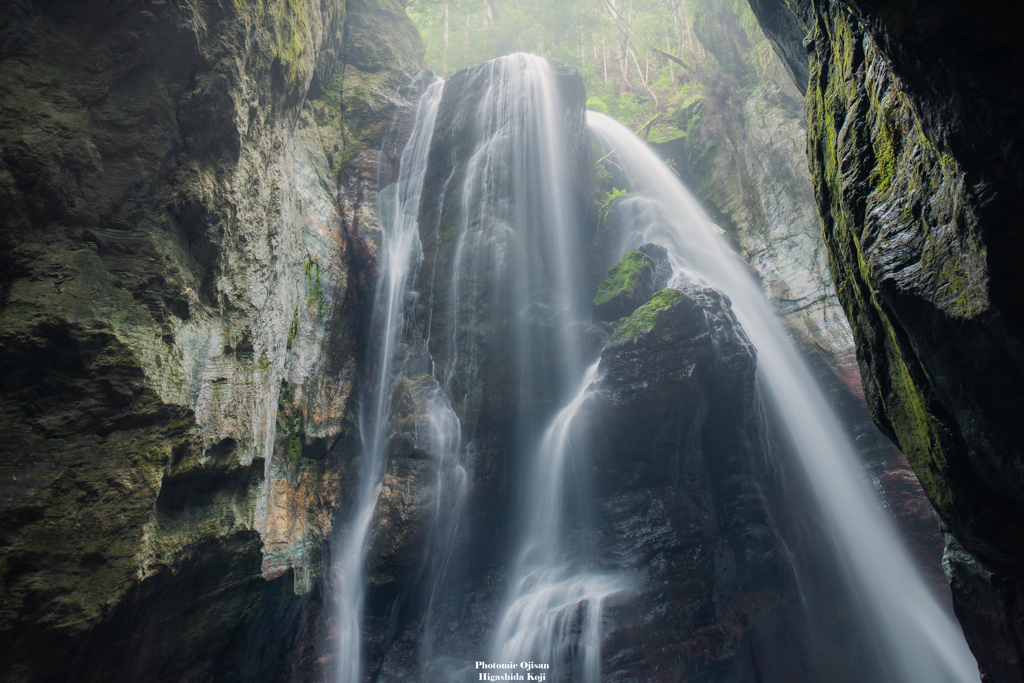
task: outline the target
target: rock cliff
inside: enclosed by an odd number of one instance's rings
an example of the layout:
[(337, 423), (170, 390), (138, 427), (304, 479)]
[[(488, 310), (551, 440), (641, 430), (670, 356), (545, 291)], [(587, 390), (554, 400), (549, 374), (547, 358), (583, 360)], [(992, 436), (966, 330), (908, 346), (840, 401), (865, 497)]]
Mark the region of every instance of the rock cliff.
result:
[(353, 388), (359, 371), (359, 285), (372, 265), (372, 250), (358, 237), (370, 179), (374, 185), (394, 112), (411, 102), (402, 92), (420, 67), (422, 47), (401, 6), (387, 0), (286, 0), (263, 3), (13, 3), (0, 30), (0, 194), (3, 206), (0, 257), (0, 515), (0, 651), (6, 680), (273, 680), (281, 670), (310, 666), (308, 643), (322, 597), (320, 548), (330, 537), (352, 429)]
[[(334, 631), (328, 573), (336, 518), (350, 513), (356, 434), (355, 389), (366, 377), (364, 348), (380, 243), (376, 190), (392, 181), (420, 88), (420, 41), (397, 0), (223, 2), (15, 2), (0, 26), (0, 534), (0, 654), (8, 681), (313, 680), (330, 676)], [(691, 168), (699, 193), (761, 277), (775, 306), (855, 414), (860, 383), (849, 372), (856, 338), (864, 392), (878, 425), (902, 447), (947, 527), (946, 567), (959, 617), (990, 681), (1021, 681), (1024, 564), (1020, 408), (1021, 233), (1020, 92), (1013, 73), (1023, 54), (996, 11), (974, 13), (945, 0), (931, 9), (898, 0), (754, 0), (753, 7), (781, 61), (762, 51), (760, 85), (737, 105), (741, 124), (726, 147)], [(593, 477), (608, 557), (643, 574), (637, 599), (610, 605), (616, 625), (606, 650), (613, 677), (650, 676), (649, 663), (702, 679), (797, 681), (810, 674), (793, 572), (779, 539), (797, 537), (767, 459), (754, 398), (754, 356), (720, 293), (695, 287), (636, 308), (663, 284), (657, 252), (644, 246), (634, 256), (644, 274), (615, 316), (626, 316), (601, 361), (607, 368), (584, 412), (601, 466)], [(424, 568), (443, 479), (424, 436), (426, 411), (440, 393), (431, 358), (454, 377), (469, 472), (465, 536), (480, 555), (433, 620), (456, 614), (470, 636), (436, 631), (430, 645), (470, 660), (484, 645), (500, 600), (509, 530), (500, 512), (521, 473), (510, 406), (520, 391), (506, 332), (514, 328), (544, 349), (566, 334), (595, 356), (608, 337), (596, 326), (561, 327), (559, 316), (570, 304), (552, 296), (540, 253), (529, 254), (529, 298), (521, 311), (480, 298), (446, 301), (460, 203), (440, 185), (463, 177), (469, 152), (460, 107), (482, 94), (479, 69), (451, 78), (422, 212), (424, 244), (422, 290), (409, 291), (408, 374), (394, 389), (389, 456), (370, 559), (367, 631), (370, 675), (415, 677), (424, 625)], [(876, 470), (879, 489), (899, 492), (896, 514), (912, 521), (924, 553), (928, 553), (927, 515), (913, 503), (914, 484), (896, 467)], [(559, 73), (572, 152), (585, 162), (582, 84), (564, 68)], [(701, 34), (725, 63), (761, 40), (724, 21)], [(552, 409), (559, 358), (548, 352), (528, 378), (532, 410)], [(798, 164), (805, 131), (793, 114), (805, 105), (811, 176)], [(587, 175), (579, 172), (573, 201), (586, 205)], [(827, 251), (818, 242), (812, 195), (824, 222)], [(665, 482), (699, 481), (690, 499)], [(777, 74), (792, 73), (807, 100)], [(834, 302), (836, 293), (853, 325), (847, 328)]]
[(943, 522), (950, 528), (945, 560), (957, 614), (987, 680), (1022, 681), (1021, 582), (1024, 577), (1021, 402), (1016, 388), (1021, 380), (1021, 243), (1024, 176), (1020, 147), (1022, 136), (1020, 69), (1024, 51), (1006, 17), (1011, 5), (880, 1), (756, 0), (751, 4), (765, 31), (807, 95), (808, 157), (837, 291), (853, 327), (865, 390), (875, 421), (902, 446)]

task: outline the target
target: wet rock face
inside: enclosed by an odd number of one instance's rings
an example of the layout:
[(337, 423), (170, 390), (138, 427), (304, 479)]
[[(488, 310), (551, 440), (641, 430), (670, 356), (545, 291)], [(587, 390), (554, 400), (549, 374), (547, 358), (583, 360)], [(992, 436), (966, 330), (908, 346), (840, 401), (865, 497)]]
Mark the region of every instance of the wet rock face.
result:
[[(678, 170), (688, 187), (756, 274), (767, 299), (803, 353), (829, 397), (834, 411), (846, 426), (866, 462), (886, 461), (891, 441), (876, 429), (866, 408), (858, 370), (853, 333), (843, 311), (832, 280), (806, 156), (806, 130), (803, 94), (794, 86), (782, 60), (771, 49), (763, 32), (740, 21), (732, 8), (715, 1), (700, 19), (708, 39), (716, 42), (713, 51), (735, 71), (748, 70), (747, 78), (757, 84), (753, 91), (723, 82), (722, 98), (715, 102), (698, 99), (685, 112), (695, 129), (687, 136), (653, 146), (666, 157), (680, 160)], [(732, 45), (752, 45), (746, 61), (739, 60)], [(719, 133), (701, 135), (700, 121)], [(933, 538), (942, 542), (937, 523)]]
[[(446, 81), (438, 111), (422, 193), (418, 226), (424, 259), (409, 281), (405, 327), (399, 343), (403, 377), (391, 397), (388, 474), (375, 515), (379, 523), (369, 555), (366, 632), (368, 674), (394, 680), (447, 680), (467, 662), (487, 651), (506, 585), (504, 574), (506, 536), (516, 508), (511, 494), (522, 466), (516, 459), (525, 439), (516, 430), (522, 417), (516, 403), (524, 393), (531, 396), (530, 409), (551, 410), (559, 395), (556, 381), (566, 361), (553, 351), (561, 334), (594, 359), (607, 339), (605, 330), (590, 324), (566, 324), (567, 301), (551, 285), (551, 256), (541, 245), (544, 237), (526, 233), (544, 224), (545, 217), (520, 218), (546, 200), (538, 195), (525, 199), (515, 192), (537, 193), (512, 182), (521, 169), (536, 169), (535, 160), (517, 153), (501, 160), (502, 170), (483, 188), (466, 181), (474, 171), (474, 148), (482, 118), (474, 115), (489, 94), (493, 64), (485, 63), (457, 72)], [(558, 115), (569, 150), (570, 164), (583, 170), (573, 174), (569, 200), (582, 204), (582, 179), (589, 179), (582, 79), (574, 69), (553, 64), (563, 110)], [(440, 462), (454, 442), (466, 469)], [(442, 412), (453, 420), (445, 439), (438, 440), (436, 418)], [(525, 273), (510, 268), (520, 263), (517, 248), (527, 250)], [(515, 355), (527, 348), (535, 352), (527, 364)], [(465, 486), (465, 497), (452, 509), (456, 489)], [(422, 668), (427, 651), (437, 671)], [(496, 277), (496, 270), (510, 266), (508, 277)], [(530, 290), (525, 299), (518, 298), (520, 285)], [(497, 242), (510, 251), (489, 251)], [(460, 244), (462, 228), (471, 236)]]
[(655, 264), (655, 268), (654, 291), (659, 291), (666, 287), (673, 273), (672, 267), (668, 257), (668, 250), (664, 247), (658, 244), (649, 243), (639, 246), (638, 250), (653, 260)]
[(593, 452), (590, 484), (596, 494), (604, 557), (612, 568), (636, 572), (635, 590), (612, 599), (604, 608), (611, 629), (603, 644), (604, 680), (799, 681), (807, 677), (799, 637), (799, 598), (792, 570), (779, 537), (768, 498), (773, 487), (768, 465), (771, 455), (755, 387), (756, 353), (734, 318), (727, 298), (716, 290), (692, 284), (685, 291), (663, 290), (622, 325), (602, 354), (599, 380), (577, 418)]
[[(381, 147), (394, 111), (408, 104), (399, 90), (417, 70), (422, 49), (401, 8), (388, 2), (298, 1), (283, 3), (19, 4), (7, 9), (0, 35), (0, 202), (9, 209), (0, 218), (0, 578), (0, 654), (4, 680), (150, 680), (170, 676), (193, 680), (269, 680), (283, 668), (309, 666), (308, 647), (317, 624), (307, 614), (322, 602), (320, 548), (330, 538), (351, 441), (352, 395), (358, 360), (358, 282), (368, 250), (357, 235), (364, 197), (336, 197), (337, 175), (377, 177), (378, 160), (362, 154), (364, 146)], [(364, 50), (370, 33), (378, 51)]]
[[(520, 389), (520, 341), (524, 347), (544, 349), (528, 365), (539, 401), (552, 402), (558, 392), (543, 371), (560, 361), (552, 352), (555, 336), (561, 332), (569, 302), (551, 284), (555, 275), (554, 255), (544, 248), (545, 236), (538, 228), (551, 218), (537, 213), (547, 200), (538, 188), (520, 189), (512, 179), (529, 169), (537, 172), (539, 162), (526, 151), (502, 162), (508, 170), (483, 172), (475, 166), (473, 145), (490, 124), (466, 112), (476, 112), (490, 95), (491, 62), (457, 72), (447, 80), (439, 107), (422, 194), (419, 222), (424, 258), (416, 277), (422, 291), (414, 314), (422, 338), (429, 339), (431, 357), (438, 366), (436, 374), (452, 376), (450, 392), (459, 399), (454, 407), (466, 433), (493, 433), (497, 443), (513, 443), (514, 437), (508, 433)], [(562, 110), (558, 118), (566, 146), (572, 192), (589, 177), (583, 83), (577, 71), (563, 65), (552, 64)], [(496, 474), (505, 468), (502, 456), (493, 458), (481, 455), (479, 463), (488, 470), (473, 474), (496, 484)], [(496, 273), (512, 263), (526, 271), (497, 278)], [(462, 196), (469, 173), (479, 173), (470, 190), (472, 196)], [(463, 229), (471, 236), (478, 234), (463, 248), (458, 242)], [(574, 192), (564, 200), (583, 204), (583, 196)], [(515, 234), (514, 239), (492, 239), (491, 235)]]
[[(808, 153), (815, 192), (839, 295), (854, 330), (866, 395), (876, 422), (897, 440), (957, 543), (947, 547), (947, 568), (957, 613), (984, 672), (998, 680), (1022, 680), (1020, 640), (1017, 636), (1024, 574), (1024, 486), (1020, 386), (1024, 376), (1021, 339), (1024, 176), (1019, 144), (1024, 137), (1019, 67), (1024, 51), (996, 4), (983, 10), (952, 2), (931, 3), (847, 1), (786, 3), (761, 0), (751, 4), (761, 23), (797, 73), (804, 58), (794, 47), (797, 38), (806, 44), (809, 61), (807, 88)], [(788, 30), (771, 28), (789, 21)]]

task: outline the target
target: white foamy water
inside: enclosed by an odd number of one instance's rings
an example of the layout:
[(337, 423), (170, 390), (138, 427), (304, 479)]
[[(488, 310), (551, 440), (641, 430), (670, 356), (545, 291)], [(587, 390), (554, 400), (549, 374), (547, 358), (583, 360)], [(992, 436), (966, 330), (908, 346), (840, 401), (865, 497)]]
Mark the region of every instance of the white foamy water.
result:
[(569, 673), (562, 668), (572, 668), (575, 680), (592, 683), (600, 680), (602, 607), (606, 598), (627, 588), (627, 582), (623, 577), (589, 571), (579, 566), (586, 558), (566, 552), (563, 513), (568, 460), (572, 455), (571, 423), (585, 400), (589, 388), (597, 377), (599, 364), (595, 363), (586, 370), (575, 396), (557, 415), (545, 433), (536, 452), (527, 503), (528, 531), (519, 557), (512, 572), (509, 604), (498, 627), (494, 657), (496, 661), (537, 661), (551, 664), (551, 680), (563, 680)]
[[(399, 379), (417, 381), (420, 403), (418, 444), (437, 467), (435, 510), (415, 587), (409, 587), (422, 621), (416, 680), (452, 680), (469, 674), (459, 646), (480, 636), (459, 632), (465, 594), (464, 567), (478, 558), (462, 537), (469, 483), (468, 461), (480, 408), (481, 365), (497, 347), (505, 352), (516, 397), (509, 402), (516, 444), (510, 455), (521, 464), (522, 479), (506, 576), (508, 586), (490, 642), (491, 661), (549, 663), (548, 680), (601, 681), (602, 614), (611, 595), (628, 599), (629, 577), (603, 571), (589, 544), (591, 495), (571, 477), (587, 470), (587, 436), (572, 426), (599, 371), (596, 363), (586, 369), (567, 325), (589, 319), (584, 262), (565, 133), (571, 117), (561, 103), (555, 73), (544, 59), (519, 53), (473, 68), (447, 121), (467, 150), (445, 182), (441, 204), (458, 221), (443, 225), (448, 245), (432, 254), (447, 272), (418, 283), (415, 276), (425, 257), (418, 222), (423, 184), (444, 84), (435, 82), (421, 99), (412, 136), (402, 156), (398, 182), (380, 193), (380, 216), (384, 230), (372, 328), (372, 376), (361, 398), (359, 484), (353, 515), (340, 537), (340, 559), (335, 577), (339, 625), (338, 682), (361, 683), (364, 677), (363, 628), (366, 553), (373, 536), (372, 523), (386, 468), (392, 393)], [(667, 247), (674, 272), (705, 281), (726, 293), (743, 328), (758, 351), (758, 375), (809, 478), (828, 525), (849, 592), (864, 613), (861, 637), (875, 650), (879, 665), (870, 667), (890, 683), (965, 683), (979, 678), (958, 626), (932, 597), (858, 469), (857, 457), (813, 378), (744, 265), (710, 226), (707, 216), (677, 178), (646, 145), (613, 120), (591, 112), (589, 127), (627, 172), (636, 193), (659, 205), (663, 217), (639, 227), (620, 251), (651, 241)], [(428, 339), (408, 337), (411, 306), (422, 295), (431, 301)], [(479, 330), (502, 329), (497, 341)]]

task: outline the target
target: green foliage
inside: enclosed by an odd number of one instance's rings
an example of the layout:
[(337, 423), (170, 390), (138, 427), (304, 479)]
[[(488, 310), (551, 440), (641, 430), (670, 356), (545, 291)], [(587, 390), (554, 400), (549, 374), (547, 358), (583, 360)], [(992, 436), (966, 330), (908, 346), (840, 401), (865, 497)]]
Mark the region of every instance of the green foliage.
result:
[[(675, 157), (680, 172), (688, 172), (690, 177), (706, 175), (718, 148), (717, 139), (726, 134), (749, 90), (755, 87), (775, 57), (744, 0), (634, 0), (611, 3), (600, 0), (548, 0), (544, 3), (523, 3), (516, 0), (412, 0), (407, 10), (423, 36), (428, 66), (445, 76), (461, 68), (516, 51), (534, 52), (576, 67), (584, 78), (589, 109), (610, 115), (652, 141), (663, 142), (687, 136), (688, 158)], [(742, 55), (735, 52), (735, 45), (749, 45)], [(701, 36), (722, 44), (704, 46)], [(728, 63), (720, 64), (714, 55), (726, 55)], [(689, 168), (691, 160), (700, 168)]]
[(318, 312), (322, 311), (325, 304), (325, 300), (322, 285), (319, 264), (307, 255), (304, 265), (304, 271), (306, 278), (307, 300), (307, 305), (311, 306), (316, 303)]
[(633, 196), (628, 189), (618, 189), (612, 186), (610, 193), (605, 193), (604, 198), (601, 202), (601, 208), (605, 209), (610, 206), (616, 200)]
[(613, 114), (618, 120), (634, 128), (643, 124), (650, 120), (655, 115), (655, 107), (652, 99), (632, 93), (626, 93), (612, 103)]
[[(306, 50), (305, 42), (309, 33), (309, 25), (305, 12), (303, 3), (292, 0), (260, 0), (260, 2), (250, 6), (258, 15), (261, 22), (270, 29), (275, 40), (278, 55), (292, 82), (297, 83), (301, 76), (299, 65), (301, 59)], [(246, 11), (247, 4), (239, 0), (233, 0), (236, 8), (241, 12)]]
[[(600, 0), (546, 0), (542, 3), (516, 0), (410, 0), (407, 11), (424, 39), (427, 65), (445, 78), (455, 71), (506, 54), (522, 51), (536, 53), (579, 69), (589, 95), (588, 108), (614, 117), (635, 130), (646, 125), (659, 114), (653, 128), (671, 127), (671, 121), (663, 118), (679, 104), (680, 93), (700, 80), (697, 72), (719, 68), (693, 31), (694, 20), (712, 0), (634, 0), (611, 3)], [(729, 3), (731, 12), (743, 11), (739, 3)], [(654, 133), (656, 137), (674, 137), (671, 131)]]
[(618, 199), (631, 196), (631, 194), (628, 190), (613, 188), (610, 192), (605, 193), (602, 203), (602, 208), (609, 206), (613, 202)]
[[(518, 51), (533, 52), (577, 68), (582, 76), (588, 97), (587, 108), (611, 116), (654, 143), (685, 138), (686, 156), (673, 154), (679, 173), (685, 177), (707, 179), (722, 138), (729, 134), (748, 95), (769, 73), (779, 72), (778, 61), (745, 0), (546, 0), (542, 3), (517, 0), (411, 0), (407, 11), (424, 38), (427, 65), (442, 76), (483, 61)], [(599, 181), (607, 169), (596, 169)]]
[(608, 107), (602, 99), (596, 96), (590, 96), (586, 103), (586, 108), (589, 110), (595, 111), (599, 113), (608, 115), (609, 111)]
[(291, 350), (298, 333), (299, 323), (299, 314), (296, 312), (289, 330), (286, 349), (287, 351)]

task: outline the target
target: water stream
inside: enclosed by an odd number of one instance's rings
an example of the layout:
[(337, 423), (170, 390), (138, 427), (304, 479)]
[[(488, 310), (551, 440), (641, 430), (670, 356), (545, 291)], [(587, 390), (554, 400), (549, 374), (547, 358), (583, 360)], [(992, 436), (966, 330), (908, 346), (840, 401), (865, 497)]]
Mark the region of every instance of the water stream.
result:
[(573, 437), (572, 422), (587, 396), (587, 390), (597, 377), (599, 364), (595, 362), (585, 372), (574, 397), (557, 415), (543, 436), (534, 455), (525, 515), (527, 532), (523, 539), (519, 557), (510, 573), (510, 596), (497, 631), (493, 659), (502, 662), (532, 661), (550, 664), (550, 680), (579, 680), (585, 683), (595, 683), (600, 680), (600, 649), (603, 602), (606, 598), (628, 588), (626, 577), (594, 570), (585, 550), (567, 541), (565, 511), (566, 485), (573, 451), (586, 451)]
[(369, 391), (363, 395), (359, 412), (361, 442), (359, 468), (359, 485), (354, 515), (341, 538), (342, 551), (334, 579), (338, 603), (338, 680), (342, 683), (362, 682), (363, 660), (362, 624), (365, 589), (365, 559), (374, 513), (380, 493), (387, 461), (387, 430), (391, 396), (395, 381), (396, 351), (403, 325), (406, 281), (421, 252), (417, 219), (429, 148), (444, 82), (437, 81), (429, 85), (419, 104), (413, 131), (402, 155), (398, 181), (381, 193), (379, 213), (384, 231), (381, 248), (382, 275), (376, 287), (370, 336), (375, 353), (371, 361), (373, 376)]
[[(454, 170), (445, 191), (458, 206), (450, 271), (442, 299), (449, 304), (439, 331), (445, 335), (438, 365), (470, 432), (481, 406), (473, 398), (481, 354), (505, 354), (519, 371), (511, 379), (517, 398), (511, 407), (516, 458), (526, 462), (526, 486), (520, 502), (518, 552), (506, 578), (512, 587), (493, 650), (499, 661), (531, 656), (539, 662), (556, 662), (569, 647), (579, 648), (577, 668), (588, 670), (587, 680), (599, 679), (600, 600), (618, 589), (616, 579), (596, 574), (583, 574), (563, 535), (565, 496), (565, 467), (571, 451), (568, 425), (597, 369), (584, 370), (579, 348), (564, 323), (583, 323), (588, 317), (579, 230), (567, 153), (570, 146), (555, 74), (546, 59), (517, 53), (478, 67), (466, 89), (479, 89), (480, 96), (454, 124), (471, 134), (472, 151), (464, 165)], [(590, 603), (584, 637), (570, 635), (576, 614), (575, 604)], [(466, 330), (489, 329), (500, 321), (505, 328), (505, 340), (483, 340)], [(542, 405), (567, 405), (556, 417)], [(549, 371), (544, 377), (538, 370), (547, 360)], [(554, 339), (544, 332), (555, 328)]]

